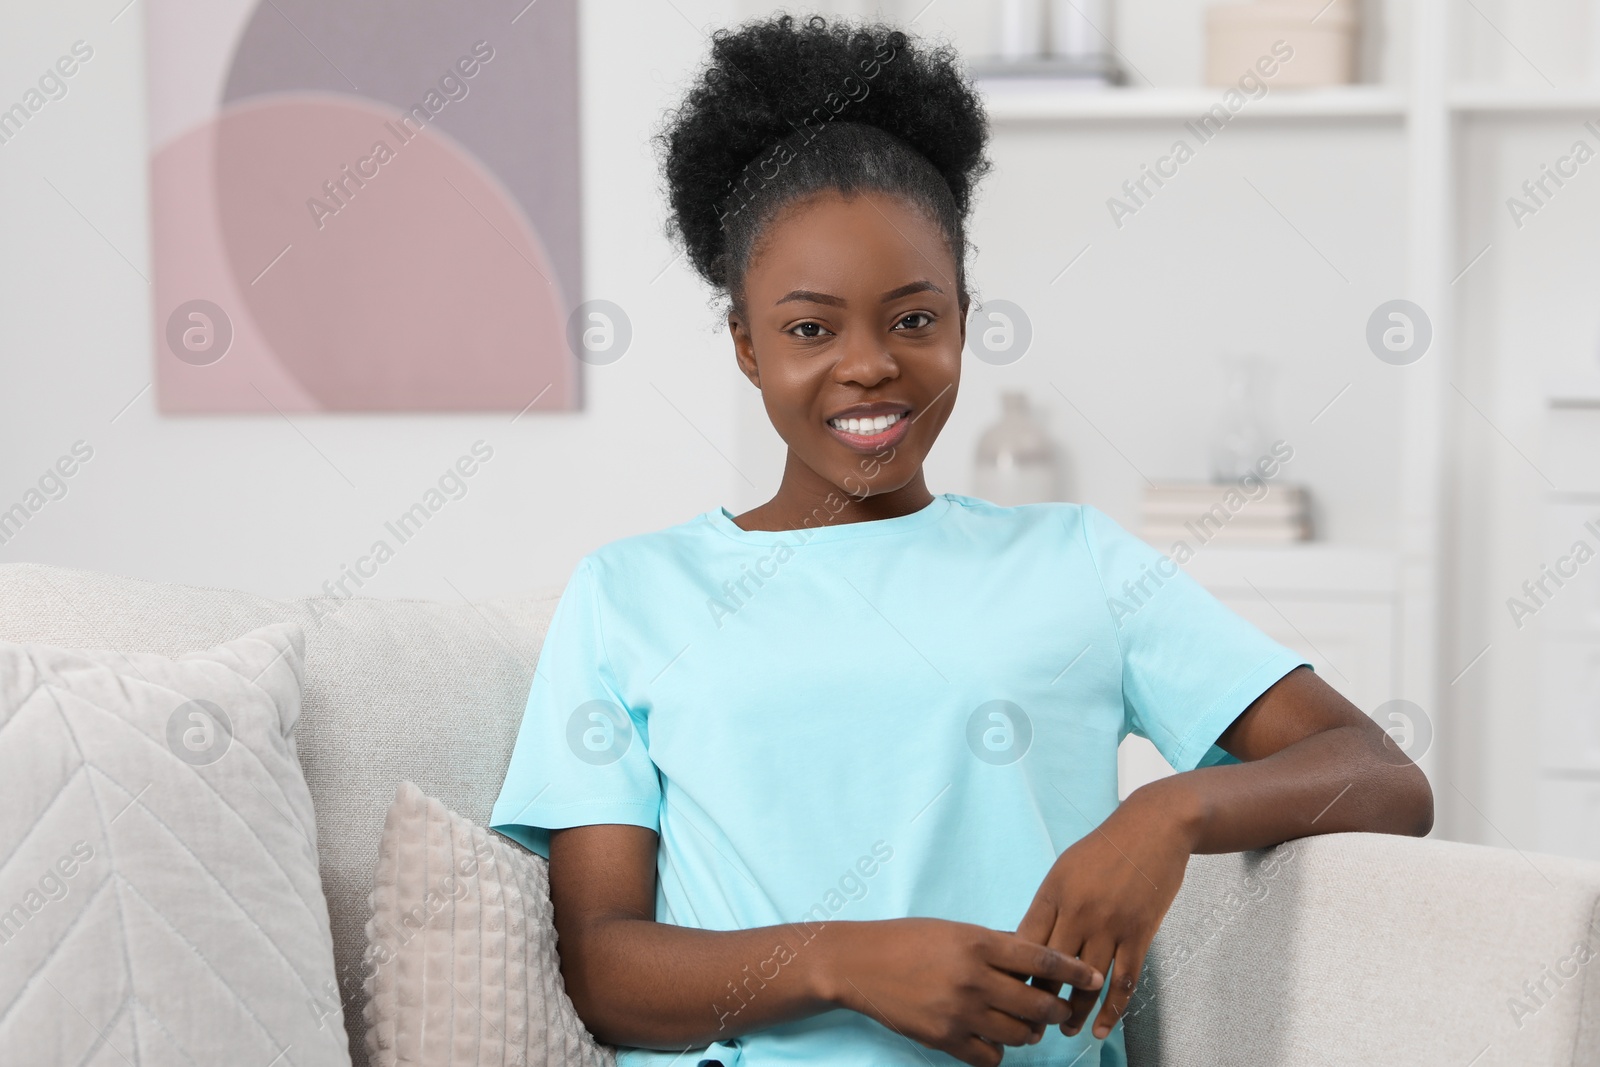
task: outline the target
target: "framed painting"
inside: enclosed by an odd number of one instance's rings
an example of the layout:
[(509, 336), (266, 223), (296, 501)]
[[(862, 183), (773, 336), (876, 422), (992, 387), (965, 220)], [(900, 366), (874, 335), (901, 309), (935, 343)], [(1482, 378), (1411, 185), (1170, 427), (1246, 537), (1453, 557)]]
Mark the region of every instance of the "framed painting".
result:
[(524, 7), (480, 0), (211, 0), (148, 0), (155, 381), (162, 413), (567, 410), (579, 407), (579, 360), (569, 325), (580, 308), (581, 266), (577, 0), (539, 0)]

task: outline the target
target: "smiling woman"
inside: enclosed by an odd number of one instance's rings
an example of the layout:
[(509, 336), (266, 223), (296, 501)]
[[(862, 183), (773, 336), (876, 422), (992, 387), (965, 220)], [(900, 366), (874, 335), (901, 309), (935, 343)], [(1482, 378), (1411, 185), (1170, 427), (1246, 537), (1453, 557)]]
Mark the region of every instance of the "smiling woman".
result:
[[(768, 414), (790, 447), (784, 493), (741, 518), (746, 529), (793, 529), (835, 489), (859, 456), (881, 453), (882, 473), (853, 497), (842, 522), (886, 517), (923, 507), (932, 499), (919, 471), (955, 400), (968, 305), (965, 227), (976, 183), (992, 166), (983, 153), (989, 135), (981, 103), (960, 73), (949, 48), (912, 48), (905, 33), (780, 19), (717, 36), (708, 73), (656, 139), (664, 154), (673, 228), (698, 272), (729, 296), (729, 324), (740, 369), (762, 392)], [(850, 109), (817, 126), (818, 105), (855, 80), (872, 89), (850, 97)], [(785, 164), (768, 178), (776, 148)]]
[[(1432, 799), (1417, 767), (1394, 759), (1381, 727), (1319, 680), (1305, 660), (1231, 611), (1179, 569), (1135, 613), (1114, 614), (1110, 592), (1147, 581), (1162, 557), (1092, 506), (1061, 502), (1012, 507), (927, 487), (924, 465), (957, 399), (968, 306), (966, 224), (989, 130), (980, 103), (949, 49), (924, 47), (893, 27), (836, 25), (784, 16), (714, 33), (709, 64), (660, 135), (674, 232), (702, 277), (724, 298), (731, 353), (788, 449), (774, 497), (740, 516), (717, 506), (677, 526), (608, 543), (579, 562), (552, 619), (491, 827), (548, 858), (563, 980), (581, 1019), (625, 1067), (969, 1064), (1126, 1066), (1121, 1028), (1148, 948), (1196, 852), (1254, 849), (1317, 831), (1426, 832)], [(857, 861), (860, 841), (880, 841), (892, 856), (843, 917), (816, 914), (816, 887)], [(1130, 733), (1150, 739), (1178, 772), (1117, 801), (1117, 746)], [(575, 747), (597, 702), (615, 711), (613, 743)], [(826, 101), (873, 60), (872, 88), (835, 114)]]

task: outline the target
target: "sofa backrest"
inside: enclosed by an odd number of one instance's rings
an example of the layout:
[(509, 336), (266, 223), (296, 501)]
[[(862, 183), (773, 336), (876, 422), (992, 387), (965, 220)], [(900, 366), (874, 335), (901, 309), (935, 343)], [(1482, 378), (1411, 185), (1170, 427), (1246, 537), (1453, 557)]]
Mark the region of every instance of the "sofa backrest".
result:
[[(1369, 834), (1339, 834), (1299, 839), (1267, 851), (1196, 857), (1151, 950), (1127, 1025), (1131, 1067), (1207, 1067), (1219, 1063), (1307, 1067), (1384, 1062), (1497, 1065), (1600, 1063), (1600, 864), (1497, 848)], [(403, 778), (482, 825), (499, 790), (558, 591), (522, 601), (469, 603), (323, 598), (277, 601), (233, 591), (169, 585), (31, 564), (0, 564), (0, 639), (177, 655), (217, 644), (272, 621), (298, 620), (306, 629), (305, 687), (297, 750), (316, 806), (318, 849), (353, 1064), (366, 1067), (361, 960), (378, 839), (387, 807)]]
[(298, 754), (314, 801), (321, 879), (329, 910), (344, 1021), (355, 1067), (366, 1067), (362, 956), (379, 835), (398, 782), (406, 778), (462, 815), (484, 826), (502, 782), (546, 630), (560, 592), (523, 600), (470, 603), (315, 597), (283, 602), (235, 591), (151, 582), (36, 564), (0, 564), (0, 640), (177, 655), (214, 646), (274, 621), (298, 621), (306, 631), (306, 655), (302, 715), (296, 730)]

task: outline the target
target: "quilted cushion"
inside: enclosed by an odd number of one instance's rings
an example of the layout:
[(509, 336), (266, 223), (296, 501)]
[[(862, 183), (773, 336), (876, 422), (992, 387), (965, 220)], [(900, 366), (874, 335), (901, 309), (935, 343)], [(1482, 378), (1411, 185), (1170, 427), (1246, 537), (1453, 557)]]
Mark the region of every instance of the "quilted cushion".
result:
[(7, 1064), (349, 1064), (338, 999), (327, 907), (319, 884), (313, 805), (297, 759), (294, 730), (300, 711), (304, 636), (298, 624), (280, 622), (212, 648), (176, 657), (0, 642), (0, 778), (6, 790), (0, 817), (0, 1046)]
[(307, 635), (302, 711), (296, 732), (300, 760), (314, 801), (323, 890), (330, 913), (338, 987), (354, 1067), (365, 1067), (362, 957), (378, 840), (397, 782), (407, 779), (467, 817), (485, 822), (503, 781), (546, 627), (559, 598), (559, 588), (523, 599), (468, 601), (381, 600), (345, 594), (278, 600), (236, 590), (170, 584), (32, 563), (0, 563), (0, 639), (178, 655), (225, 641), (271, 622), (297, 621)]
[(371, 900), (373, 914), (367, 924), (366, 1047), (373, 1067), (468, 1067), (484, 1064), (608, 1067), (615, 1063), (614, 1050), (598, 1045), (584, 1027), (566, 993), (559, 968), (546, 860), (463, 818), (407, 780), (401, 783), (385, 818)]

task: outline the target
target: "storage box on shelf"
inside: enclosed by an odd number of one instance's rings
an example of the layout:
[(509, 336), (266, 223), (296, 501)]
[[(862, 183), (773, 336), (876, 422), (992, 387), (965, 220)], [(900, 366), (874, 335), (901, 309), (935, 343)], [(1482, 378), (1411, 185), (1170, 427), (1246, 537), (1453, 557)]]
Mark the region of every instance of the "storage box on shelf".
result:
[(1355, 80), (1359, 19), (1354, 7), (1310, 0), (1252, 0), (1248, 2), (1214, 4), (1206, 9), (1207, 83), (1227, 86), (1251, 69), (1267, 75), (1273, 58), (1288, 59), (1276, 73), (1282, 85), (1315, 86), (1346, 84)]

